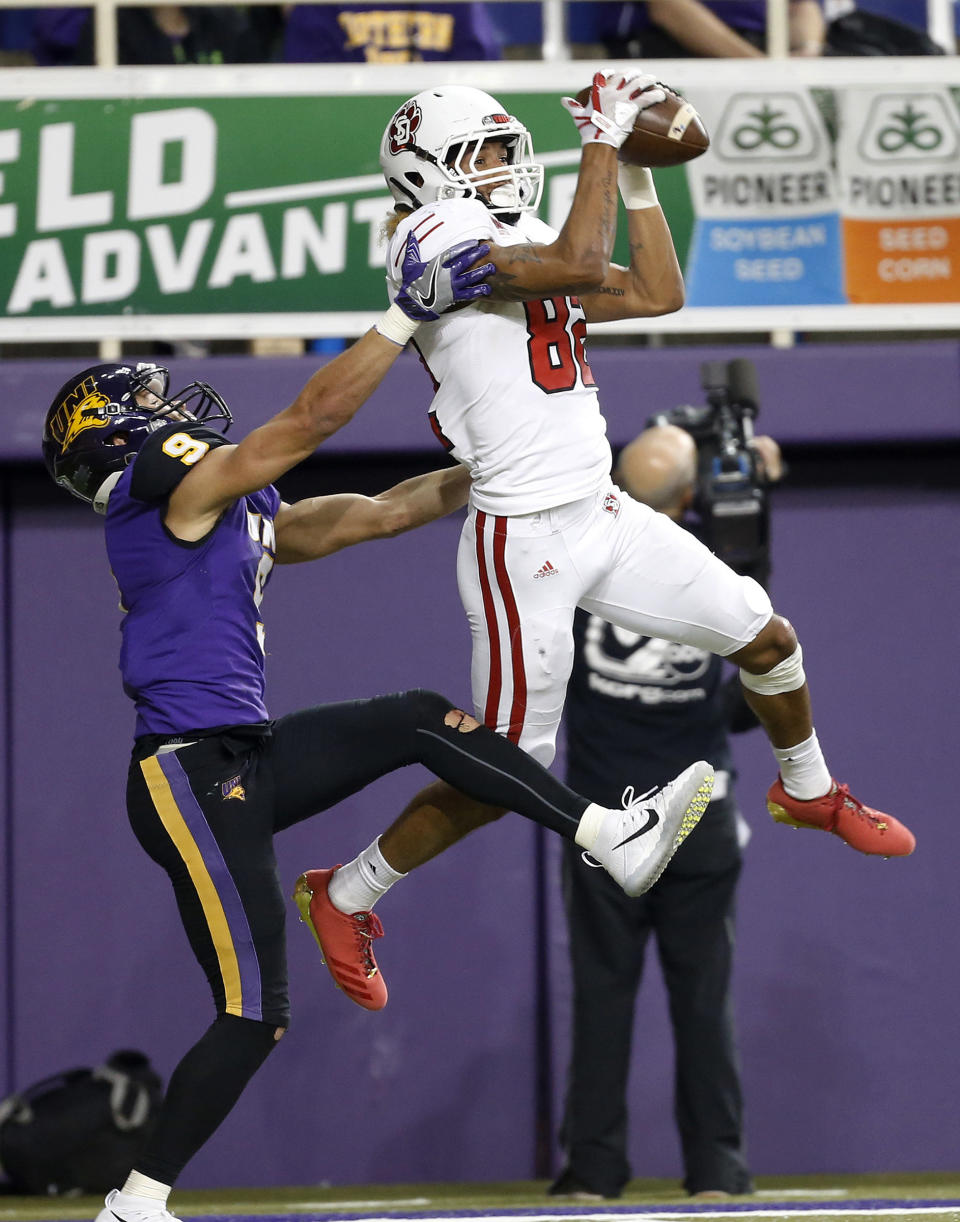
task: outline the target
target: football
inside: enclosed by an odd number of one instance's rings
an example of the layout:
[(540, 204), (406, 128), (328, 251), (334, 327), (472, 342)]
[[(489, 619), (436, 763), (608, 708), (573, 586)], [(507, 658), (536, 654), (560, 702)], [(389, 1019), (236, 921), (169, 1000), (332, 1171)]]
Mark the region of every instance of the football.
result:
[[(694, 107), (670, 88), (661, 84), (666, 94), (665, 100), (639, 112), (632, 131), (618, 151), (619, 160), (631, 165), (659, 168), (683, 164), (699, 156), (708, 149), (710, 141), (705, 126)], [(591, 90), (589, 86), (577, 93), (577, 100), (582, 106), (588, 103)]]

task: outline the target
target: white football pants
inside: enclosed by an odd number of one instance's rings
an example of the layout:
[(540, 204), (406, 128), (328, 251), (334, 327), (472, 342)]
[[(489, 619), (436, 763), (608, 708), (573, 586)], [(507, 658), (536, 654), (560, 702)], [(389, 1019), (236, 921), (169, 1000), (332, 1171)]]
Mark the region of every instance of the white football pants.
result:
[(772, 616), (771, 600), (755, 580), (739, 576), (682, 527), (611, 485), (588, 498), (526, 516), (496, 516), (471, 508), (462, 531), (458, 555), (458, 584), (472, 635), (472, 689), (477, 719), (518, 743), (545, 766), (551, 762), (573, 659), (572, 623), (577, 606), (638, 634), (694, 645), (725, 657), (752, 641)]

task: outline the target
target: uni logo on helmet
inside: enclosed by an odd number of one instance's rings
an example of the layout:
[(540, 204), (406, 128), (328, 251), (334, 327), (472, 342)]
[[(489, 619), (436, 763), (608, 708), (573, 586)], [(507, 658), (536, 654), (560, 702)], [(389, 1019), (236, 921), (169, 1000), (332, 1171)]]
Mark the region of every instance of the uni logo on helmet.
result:
[(498, 113), (484, 116), (482, 121), (484, 125), (497, 125), (508, 124), (512, 122), (511, 116), (503, 113)]
[(62, 453), (83, 431), (107, 426), (109, 419), (105, 411), (110, 401), (107, 396), (97, 390), (95, 379), (89, 376), (76, 385), (64, 398), (50, 422), (50, 434), (59, 445)]
[(414, 102), (410, 102), (399, 111), (393, 118), (388, 135), (391, 153), (396, 154), (413, 144), (413, 137), (422, 122), (422, 116), (419, 106)]

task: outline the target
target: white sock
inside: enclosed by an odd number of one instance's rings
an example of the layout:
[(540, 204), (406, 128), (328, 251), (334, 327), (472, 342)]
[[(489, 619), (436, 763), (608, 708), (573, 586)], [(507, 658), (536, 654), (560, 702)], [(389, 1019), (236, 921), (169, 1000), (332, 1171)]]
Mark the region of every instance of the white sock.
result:
[(581, 817), (575, 837), (576, 843), (588, 852), (592, 849), (602, 824), (609, 812), (607, 808), (591, 803), (586, 809)]
[(162, 1183), (133, 1170), (129, 1174), (121, 1190), (122, 1194), (158, 1201), (165, 1205), (172, 1187)]
[(795, 746), (785, 749), (772, 748), (779, 765), (779, 769), (784, 788), (789, 795), (801, 800), (810, 800), (825, 795), (832, 787), (832, 777), (827, 767), (815, 730), (808, 738)]
[(328, 892), (331, 903), (341, 912), (348, 913), (371, 910), (378, 899), (396, 882), (407, 876), (393, 869), (386, 861), (379, 850), (379, 837), (353, 861), (336, 870), (331, 879)]

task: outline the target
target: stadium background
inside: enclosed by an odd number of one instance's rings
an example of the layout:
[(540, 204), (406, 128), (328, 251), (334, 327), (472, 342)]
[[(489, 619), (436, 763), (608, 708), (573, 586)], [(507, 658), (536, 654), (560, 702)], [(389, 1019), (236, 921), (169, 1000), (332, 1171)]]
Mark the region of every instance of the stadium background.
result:
[[(758, 363), (763, 428), (784, 443), (795, 475), (774, 499), (775, 598), (803, 639), (819, 731), (830, 760), (857, 791), (904, 816), (919, 836), (915, 858), (886, 863), (857, 856), (835, 841), (774, 827), (762, 808), (771, 766), (763, 741), (738, 744), (741, 801), (754, 832), (741, 891), (737, 990), (751, 1163), (759, 1175), (957, 1169), (955, 1024), (960, 982), (952, 936), (960, 914), (953, 875), (960, 850), (953, 767), (957, 737), (955, 612), (960, 516), (956, 461), (960, 447), (960, 325), (945, 302), (936, 321), (901, 311), (922, 336), (890, 331), (891, 342), (863, 343), (861, 315), (851, 316), (837, 343), (802, 342), (788, 351), (755, 344), (758, 333), (800, 318), (761, 312), (730, 327), (755, 342), (658, 348), (603, 341), (590, 350), (615, 446), (629, 439), (650, 412), (698, 400), (697, 368), (704, 357), (748, 355)], [(189, 963), (162, 877), (136, 849), (121, 809), (130, 716), (116, 676), (117, 614), (97, 520), (50, 489), (36, 462), (36, 436), (49, 395), (78, 362), (13, 360), (0, 359), (0, 394), (4, 415), (0, 604), (2, 616), (0, 751), (4, 902), (0, 909), (3, 994), (0, 1096), (61, 1067), (97, 1062), (118, 1046), (143, 1047), (165, 1077), (207, 1016), (204, 982)], [(289, 929), (294, 1026), (237, 1110), (184, 1175), (182, 1187), (524, 1179), (549, 1174), (565, 1064), (568, 986), (555, 845), (513, 815), (404, 882), (380, 908), (389, 932), (380, 956), (392, 997), (382, 1016), (359, 1012), (334, 991), (306, 932)], [(468, 640), (453, 581), (458, 515), (408, 536), (274, 574), (268, 594), (268, 672), (273, 710), (421, 684), (468, 702)], [(437, 460), (424, 417), (428, 385), (412, 357), (316, 461), (288, 482), (288, 495), (344, 487), (372, 490)], [(645, 1175), (676, 1177), (680, 1166), (671, 1117), (671, 1047), (662, 994), (650, 967), (631, 1087), (634, 1160)], [(283, 878), (351, 856), (395, 813), (423, 779), (413, 771), (386, 780), (277, 843)], [(290, 399), (318, 358), (173, 360), (174, 378), (203, 375), (226, 394), (244, 431)], [(14, 319), (19, 342), (95, 335), (68, 318), (41, 325)], [(148, 342), (157, 321), (116, 318), (116, 332)], [(338, 333), (316, 317), (297, 319), (290, 333)]]

